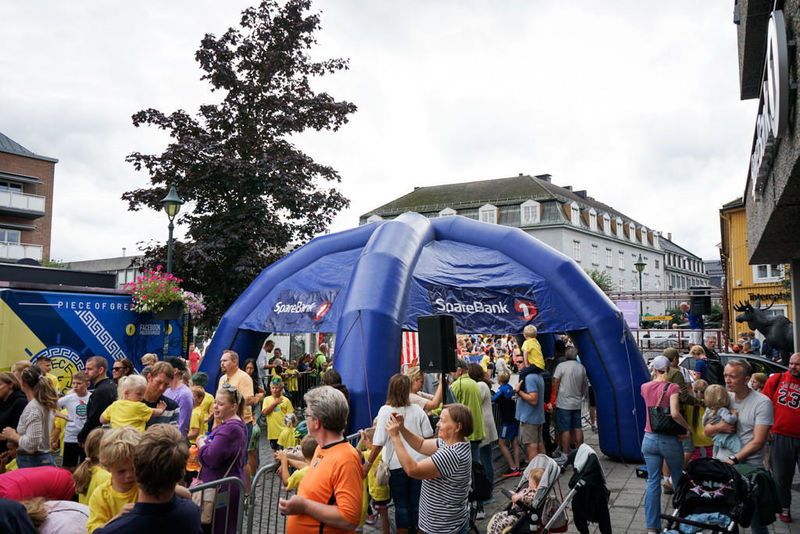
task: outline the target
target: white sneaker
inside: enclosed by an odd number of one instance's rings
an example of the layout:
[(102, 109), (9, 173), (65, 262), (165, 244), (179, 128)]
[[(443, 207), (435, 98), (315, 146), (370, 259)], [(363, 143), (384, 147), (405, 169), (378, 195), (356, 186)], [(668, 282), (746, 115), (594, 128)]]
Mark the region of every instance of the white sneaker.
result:
[(558, 457), (554, 459), (557, 464), (561, 467), (562, 467), (566, 464), (567, 460), (567, 456), (562, 453)]
[(476, 518), (477, 520), (481, 520), (484, 519), (486, 514), (485, 513), (484, 508), (483, 510), (482, 508), (478, 510), (476, 514)]

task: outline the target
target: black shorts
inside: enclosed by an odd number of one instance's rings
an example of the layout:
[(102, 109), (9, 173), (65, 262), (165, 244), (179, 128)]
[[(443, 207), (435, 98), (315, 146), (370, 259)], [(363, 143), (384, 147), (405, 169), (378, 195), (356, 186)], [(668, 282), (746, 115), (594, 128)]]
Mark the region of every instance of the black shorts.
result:
[(68, 442), (64, 442), (64, 446), (62, 466), (65, 467), (76, 467), (85, 460), (85, 453), (82, 447), (78, 443)]
[(588, 391), (587, 393), (590, 407), (596, 407), (596, 400), (595, 393), (591, 385), (588, 386)]

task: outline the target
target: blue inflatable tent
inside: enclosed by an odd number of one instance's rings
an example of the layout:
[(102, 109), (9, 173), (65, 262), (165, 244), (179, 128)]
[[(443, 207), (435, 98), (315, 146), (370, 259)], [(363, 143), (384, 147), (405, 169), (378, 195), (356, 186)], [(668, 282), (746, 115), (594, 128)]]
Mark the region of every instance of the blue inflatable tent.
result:
[(217, 363), (223, 350), (234, 349), (242, 359), (256, 356), (266, 335), (273, 333), (337, 332), (334, 362), (352, 396), (354, 428), (367, 428), (385, 401), (388, 379), (399, 370), (402, 330), (416, 331), (418, 316), (445, 313), (456, 316), (458, 333), (520, 334), (526, 324), (535, 324), (540, 334), (568, 332), (575, 342), (596, 393), (601, 450), (608, 456), (638, 461), (645, 414), (638, 386), (649, 379), (646, 367), (621, 313), (581, 269), (570, 259), (517, 228), (483, 223), (459, 216), (429, 219), (415, 213), (405, 213), (392, 221), (382, 221), (317, 238), (265, 269), (224, 315), (201, 368), (214, 378), (218, 373)]

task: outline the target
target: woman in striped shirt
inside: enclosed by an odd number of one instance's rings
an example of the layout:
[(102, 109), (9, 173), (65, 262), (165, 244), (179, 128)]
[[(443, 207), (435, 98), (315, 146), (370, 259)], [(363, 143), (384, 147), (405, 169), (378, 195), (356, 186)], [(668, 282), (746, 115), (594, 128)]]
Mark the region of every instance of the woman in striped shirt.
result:
[[(387, 424), (386, 429), (392, 441), (398, 460), (409, 477), (423, 480), (419, 506), (419, 527), (423, 533), (464, 534), (469, 530), (469, 512), (468, 493), (470, 488), (472, 459), (470, 444), (465, 437), (473, 432), (472, 416), (468, 408), (461, 404), (449, 404), (444, 407), (438, 425), (438, 438), (425, 439), (404, 428), (402, 414), (394, 413)], [(430, 457), (417, 462), (410, 456), (400, 436), (416, 451)]]

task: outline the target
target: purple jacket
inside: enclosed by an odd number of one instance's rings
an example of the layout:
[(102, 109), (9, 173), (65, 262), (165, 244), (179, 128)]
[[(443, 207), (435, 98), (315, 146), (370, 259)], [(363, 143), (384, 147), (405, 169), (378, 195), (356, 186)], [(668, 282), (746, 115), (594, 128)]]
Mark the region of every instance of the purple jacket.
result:
[[(247, 457), (248, 433), (245, 423), (239, 419), (229, 419), (212, 431), (206, 444), (198, 450), (198, 457), (201, 465), (200, 480), (206, 483), (225, 478), (225, 473), (233, 461), (233, 466), (227, 476), (238, 477), (245, 485), (244, 467)], [(230, 509), (227, 525), (225, 521), (226, 510), (218, 507), (215, 517), (215, 534), (235, 533), (240, 488), (237, 484), (231, 484), (230, 491)]]
[(164, 396), (177, 402), (180, 408), (179, 420), (178, 425), (181, 432), (184, 436), (188, 435), (191, 418), (191, 414), (194, 406), (194, 401), (192, 393), (188, 386), (183, 384), (174, 390), (168, 389), (164, 392)]

